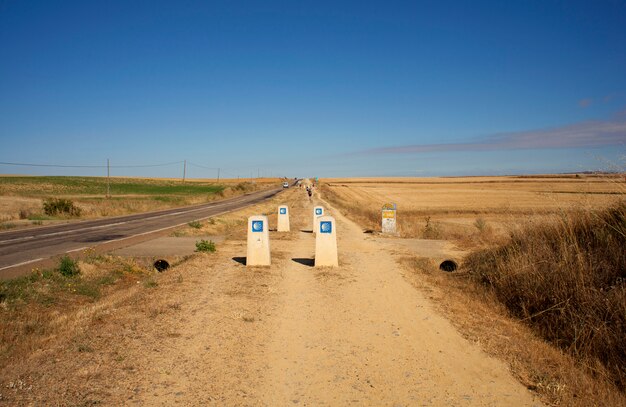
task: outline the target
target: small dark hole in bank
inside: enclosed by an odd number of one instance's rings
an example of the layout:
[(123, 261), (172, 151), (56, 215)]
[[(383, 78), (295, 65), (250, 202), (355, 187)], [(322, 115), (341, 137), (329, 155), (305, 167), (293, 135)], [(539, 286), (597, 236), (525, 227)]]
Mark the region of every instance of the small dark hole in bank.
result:
[(373, 234), (374, 232), (375, 231), (371, 229), (367, 229), (362, 232), (365, 234)]
[(315, 261), (314, 259), (306, 258), (292, 258), (292, 261), (306, 266), (313, 267), (315, 263)]
[(456, 262), (452, 260), (445, 260), (439, 265), (440, 270), (448, 272), (452, 272), (457, 270), (458, 266)]
[(155, 261), (154, 265), (155, 269), (159, 272), (162, 272), (166, 270), (170, 267), (170, 264), (165, 260), (160, 259), (156, 261)]
[(247, 258), (245, 257), (234, 257), (231, 259), (238, 263), (245, 266), (246, 264)]

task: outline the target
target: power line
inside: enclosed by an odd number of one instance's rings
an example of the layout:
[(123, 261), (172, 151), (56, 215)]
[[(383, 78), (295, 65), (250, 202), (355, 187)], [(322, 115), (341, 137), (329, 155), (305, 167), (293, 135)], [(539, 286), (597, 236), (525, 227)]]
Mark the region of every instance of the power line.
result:
[[(117, 169), (150, 168), (171, 166), (185, 164), (184, 160), (172, 162), (153, 164), (143, 164), (111, 165), (108, 158), (105, 165), (77, 165), (55, 164), (30, 163), (16, 162), (8, 162), (0, 161), (0, 166), (38, 167), (47, 168), (72, 168), (95, 169), (102, 169), (106, 171), (108, 176), (110, 176), (110, 169)], [(246, 169), (257, 168), (257, 178), (263, 172), (267, 175), (267, 171), (271, 171), (266, 168), (262, 169), (258, 166), (249, 166), (225, 168), (221, 167), (212, 167), (187, 161), (186, 165), (217, 172), (218, 179), (225, 175), (239, 178), (241, 174), (246, 173)], [(251, 170), (250, 178), (255, 178)], [(183, 172), (186, 173), (186, 168), (183, 168)], [(182, 178), (186, 178), (185, 173)]]
[(72, 165), (50, 164), (44, 164), (22, 163), (4, 162), (0, 162), (0, 165), (22, 166), (33, 167), (41, 167), (64, 168), (139, 168), (158, 167), (169, 166), (183, 163), (183, 161), (178, 161), (176, 162), (165, 163), (159, 164), (135, 165), (109, 165), (111, 166), (103, 165)]
[(202, 165), (191, 162), (188, 162), (188, 164), (193, 166), (205, 169), (213, 170), (217, 170), (220, 168), (214, 167), (209, 167)]
[(24, 166), (37, 167), (45, 167), (68, 168), (106, 168), (106, 166), (102, 165), (97, 166), (93, 165), (67, 165), (45, 164), (38, 164), (22, 163), (0, 162), (0, 165)]
[(176, 165), (180, 164), (184, 162), (184, 160), (180, 161), (173, 162), (167, 163), (157, 164), (137, 165), (114, 165), (110, 167), (112, 168), (138, 168), (159, 167)]

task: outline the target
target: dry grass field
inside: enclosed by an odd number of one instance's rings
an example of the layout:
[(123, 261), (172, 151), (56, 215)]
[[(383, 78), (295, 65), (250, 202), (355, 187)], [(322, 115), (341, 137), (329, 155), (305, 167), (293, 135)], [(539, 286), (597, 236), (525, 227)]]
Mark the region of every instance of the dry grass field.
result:
[(626, 184), (622, 178), (576, 178), (572, 177), (550, 178), (512, 177), (432, 178), (380, 179), (329, 179), (324, 181), (339, 191), (342, 187), (347, 188), (350, 193), (349, 197), (361, 201), (369, 201), (376, 203), (395, 202), (404, 210), (429, 214), (485, 214), (506, 213), (527, 214), (540, 213), (576, 207), (595, 207), (608, 204), (615, 201), (614, 196), (623, 196), (626, 192)]
[(84, 219), (124, 215), (208, 202), (213, 200), (225, 198), (279, 185), (280, 180), (276, 178), (242, 179), (201, 179), (188, 179), (183, 183), (180, 179), (112, 177), (110, 181), (110, 196), (106, 198), (107, 188), (107, 179), (103, 177), (46, 177), (0, 176), (0, 230), (21, 226), (36, 225), (68, 220), (77, 217), (61, 214), (51, 215), (44, 212), (43, 204), (46, 199), (53, 198), (69, 199), (80, 209), (80, 218)]
[(397, 217), (399, 235), (403, 237), (413, 237), (454, 239), (470, 246), (478, 244), (485, 240), (505, 235), (520, 225), (530, 222), (548, 221), (551, 215), (573, 210), (589, 210), (609, 207), (626, 196), (626, 183), (622, 177), (561, 176), (543, 176), (531, 177), (512, 176), (504, 177), (426, 178), (372, 178), (326, 179), (321, 184), (325, 195), (365, 228), (380, 231), (380, 208), (387, 202), (396, 203), (398, 207)]

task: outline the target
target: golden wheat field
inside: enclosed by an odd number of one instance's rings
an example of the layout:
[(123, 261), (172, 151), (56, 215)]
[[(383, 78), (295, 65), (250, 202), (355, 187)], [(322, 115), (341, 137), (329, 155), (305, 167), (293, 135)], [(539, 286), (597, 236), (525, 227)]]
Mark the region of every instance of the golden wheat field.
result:
[(522, 223), (546, 218), (564, 211), (602, 209), (614, 204), (626, 197), (626, 183), (623, 177), (613, 176), (555, 176), (542, 176), (461, 177), (457, 178), (339, 178), (322, 180), (322, 189), (332, 202), (373, 230), (380, 228), (380, 210), (383, 204), (390, 202), (397, 205), (398, 232), (405, 237), (464, 239), (476, 235), (499, 235)]

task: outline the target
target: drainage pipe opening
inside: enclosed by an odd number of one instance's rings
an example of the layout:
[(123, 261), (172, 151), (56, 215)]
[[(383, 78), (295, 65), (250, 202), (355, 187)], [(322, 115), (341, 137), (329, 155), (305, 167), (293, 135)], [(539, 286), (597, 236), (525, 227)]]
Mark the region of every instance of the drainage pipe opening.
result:
[(458, 265), (455, 261), (451, 260), (445, 260), (439, 265), (440, 270), (447, 272), (452, 272), (457, 270), (458, 266)]
[(155, 260), (154, 267), (158, 272), (162, 272), (166, 270), (170, 267), (170, 265), (166, 260), (160, 259), (156, 261)]

